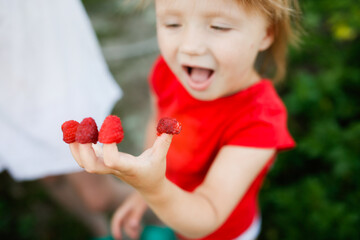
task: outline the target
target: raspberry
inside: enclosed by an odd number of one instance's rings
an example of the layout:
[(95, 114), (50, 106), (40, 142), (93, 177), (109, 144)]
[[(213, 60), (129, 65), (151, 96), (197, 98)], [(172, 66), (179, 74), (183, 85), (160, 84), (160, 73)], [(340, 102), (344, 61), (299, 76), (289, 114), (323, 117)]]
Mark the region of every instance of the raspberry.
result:
[(69, 121), (64, 122), (61, 127), (62, 133), (63, 131), (63, 140), (64, 142), (69, 144), (75, 142), (75, 138), (78, 126), (79, 126), (79, 124), (78, 122), (73, 120), (69, 120)]
[(88, 143), (97, 143), (98, 137), (98, 131), (96, 123), (93, 118), (89, 117), (90, 118), (84, 118), (82, 122), (79, 125), (76, 134), (76, 138), (74, 139), (78, 142), (83, 144)]
[(159, 136), (163, 133), (175, 135), (173, 134), (179, 134), (181, 130), (181, 123), (180, 123), (174, 118), (165, 117), (165, 118), (160, 119), (157, 126), (157, 135)]
[(114, 115), (111, 115), (107, 116), (102, 125), (99, 134), (99, 142), (107, 144), (112, 143), (119, 143), (123, 140), (124, 136), (124, 132), (122, 126), (120, 118)]

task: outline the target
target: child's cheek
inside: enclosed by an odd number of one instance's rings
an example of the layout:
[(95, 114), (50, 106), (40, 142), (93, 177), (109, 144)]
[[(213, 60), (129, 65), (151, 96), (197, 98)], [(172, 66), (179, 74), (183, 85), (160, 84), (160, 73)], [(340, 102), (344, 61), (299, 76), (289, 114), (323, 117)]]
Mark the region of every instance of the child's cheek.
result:
[(175, 41), (170, 37), (167, 38), (167, 37), (160, 33), (158, 36), (158, 38), (159, 48), (162, 55), (167, 59), (173, 54), (174, 54), (174, 50), (176, 49)]

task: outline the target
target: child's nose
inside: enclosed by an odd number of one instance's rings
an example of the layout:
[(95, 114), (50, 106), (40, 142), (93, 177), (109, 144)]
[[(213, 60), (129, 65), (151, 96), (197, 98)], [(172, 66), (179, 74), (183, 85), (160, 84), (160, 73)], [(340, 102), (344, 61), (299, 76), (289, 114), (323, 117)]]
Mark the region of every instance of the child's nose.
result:
[(204, 36), (201, 32), (196, 30), (195, 28), (188, 28), (190, 29), (186, 29), (183, 33), (183, 36), (180, 48), (180, 52), (184, 54), (191, 55), (202, 55), (206, 53), (206, 45), (204, 40)]

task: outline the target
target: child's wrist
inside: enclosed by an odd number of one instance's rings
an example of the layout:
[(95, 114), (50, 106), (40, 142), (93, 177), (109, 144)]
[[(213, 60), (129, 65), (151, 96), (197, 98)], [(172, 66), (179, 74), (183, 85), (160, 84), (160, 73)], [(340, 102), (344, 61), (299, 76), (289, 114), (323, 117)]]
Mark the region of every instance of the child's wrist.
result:
[(147, 201), (151, 202), (155, 201), (157, 202), (163, 200), (164, 200), (168, 197), (165, 196), (169, 193), (169, 188), (170, 182), (167, 180), (169, 179), (164, 178), (163, 180), (158, 183), (155, 187), (144, 189), (138, 189), (138, 190), (144, 197)]

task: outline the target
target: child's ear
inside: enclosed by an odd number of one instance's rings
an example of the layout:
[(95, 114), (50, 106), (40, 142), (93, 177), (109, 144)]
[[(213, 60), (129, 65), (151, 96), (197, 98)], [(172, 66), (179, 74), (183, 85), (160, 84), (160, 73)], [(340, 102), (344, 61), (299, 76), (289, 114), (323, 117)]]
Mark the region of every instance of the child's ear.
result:
[(272, 26), (268, 26), (267, 28), (264, 36), (260, 43), (259, 49), (260, 51), (264, 51), (268, 49), (272, 44), (274, 41), (274, 27)]

